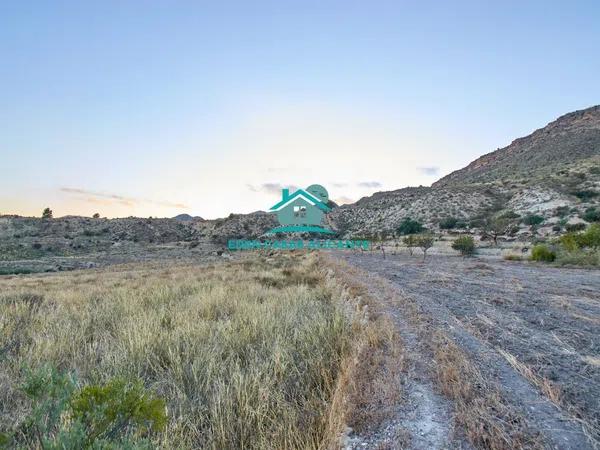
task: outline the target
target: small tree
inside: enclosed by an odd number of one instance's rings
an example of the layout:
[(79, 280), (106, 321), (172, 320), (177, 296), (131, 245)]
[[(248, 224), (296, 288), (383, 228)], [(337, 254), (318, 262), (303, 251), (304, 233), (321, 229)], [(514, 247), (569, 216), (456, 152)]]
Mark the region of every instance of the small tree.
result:
[(42, 219), (51, 219), (53, 218), (53, 214), (52, 210), (48, 207), (44, 209), (42, 215)]
[(92, 217), (95, 219), (96, 219), (100, 218), (100, 214), (98, 213), (94, 213)]
[(497, 246), (497, 240), (498, 236), (505, 234), (510, 224), (510, 220), (503, 218), (494, 218), (496, 219), (491, 219), (486, 222), (484, 229), (485, 233), (491, 236), (493, 240), (495, 246)]
[(417, 243), (416, 240), (415, 236), (412, 234), (409, 235), (403, 238), (403, 242), (406, 246), (408, 249), (410, 256), (413, 256), (413, 250)]
[(473, 237), (466, 235), (457, 238), (452, 244), (452, 248), (460, 252), (462, 256), (472, 256), (475, 252), (475, 243)]
[(423, 260), (425, 260), (427, 250), (433, 246), (434, 240), (434, 236), (430, 234), (425, 234), (421, 235), (416, 238), (416, 242), (417, 246), (421, 248), (423, 252)]

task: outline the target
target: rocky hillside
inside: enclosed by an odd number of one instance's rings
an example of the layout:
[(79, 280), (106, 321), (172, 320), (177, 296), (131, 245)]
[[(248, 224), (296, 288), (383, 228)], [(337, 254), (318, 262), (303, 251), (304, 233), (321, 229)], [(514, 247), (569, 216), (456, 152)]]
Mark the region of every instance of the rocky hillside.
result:
[(12, 216), (0, 216), (0, 260), (29, 259), (50, 255), (59, 256), (70, 256), (105, 251), (128, 245), (149, 246), (177, 242), (192, 242), (202, 238), (201, 233), (185, 223), (172, 219), (153, 219), (131, 218), (107, 219), (72, 216), (46, 220), (47, 219)]
[(409, 218), (419, 221), (430, 229), (437, 230), (455, 222), (450, 228), (462, 231), (479, 232), (495, 219), (503, 219), (514, 238), (530, 239), (534, 235), (554, 235), (600, 218), (600, 105), (588, 109), (567, 114), (530, 135), (516, 140), (509, 146), (483, 156), (462, 169), (452, 173), (428, 187), (408, 188), (387, 192), (380, 192), (360, 200), (354, 204), (341, 206), (330, 214), (330, 224), (344, 236), (372, 236), (393, 234), (404, 219)]
[[(450, 232), (480, 233), (495, 221), (505, 222), (506, 239), (528, 240), (535, 236), (556, 235), (600, 219), (600, 105), (588, 109), (567, 114), (528, 136), (516, 140), (507, 147), (480, 157), (466, 167), (444, 177), (429, 187), (415, 187), (376, 193), (353, 204), (337, 207), (327, 216), (328, 226), (338, 231), (338, 237), (374, 237), (395, 235), (401, 222), (408, 218), (419, 221), (430, 230), (446, 229)], [(184, 215), (169, 219), (97, 219), (74, 217), (47, 220), (9, 216), (0, 217), (0, 260), (35, 257), (48, 253), (67, 256), (110, 249), (124, 245), (151, 246), (174, 243), (187, 248), (222, 246), (231, 238), (257, 238), (278, 224), (275, 215), (260, 211), (249, 214), (232, 214), (226, 218), (210, 220)]]
[(517, 139), (508, 146), (485, 155), (477, 159), (464, 168), (447, 175), (432, 185), (438, 188), (478, 183), (503, 182), (512, 182), (517, 181), (545, 184), (545, 178), (569, 169), (597, 164), (600, 153), (600, 106), (595, 106), (590, 108), (566, 114), (528, 136)]

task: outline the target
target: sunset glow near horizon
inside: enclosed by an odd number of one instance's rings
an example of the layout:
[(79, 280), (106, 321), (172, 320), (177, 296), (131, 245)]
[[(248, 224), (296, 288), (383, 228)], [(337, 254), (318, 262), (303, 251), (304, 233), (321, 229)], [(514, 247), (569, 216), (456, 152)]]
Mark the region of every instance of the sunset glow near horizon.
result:
[(49, 205), (56, 215), (169, 217), (183, 213), (210, 218), (267, 209), (279, 199), (282, 187), (304, 187), (316, 183), (326, 186), (333, 201), (347, 203), (378, 191), (428, 184), (477, 158), (543, 126), (563, 114), (600, 103), (600, 57), (600, 5), (596, 2), (504, 2), (492, 6), (475, 1), (447, 2), (218, 2), (115, 2), (85, 2), (8, 2), (0, 7), (0, 85), (0, 214), (38, 215)]

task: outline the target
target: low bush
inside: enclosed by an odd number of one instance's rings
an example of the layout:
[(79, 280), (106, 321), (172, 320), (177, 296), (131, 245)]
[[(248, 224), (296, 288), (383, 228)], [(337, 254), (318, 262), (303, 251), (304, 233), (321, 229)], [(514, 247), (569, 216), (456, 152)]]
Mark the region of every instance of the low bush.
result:
[(586, 228), (586, 225), (583, 223), (577, 223), (573, 224), (566, 224), (565, 227), (566, 231), (569, 232), (573, 232), (580, 231)]
[(586, 201), (598, 196), (598, 192), (591, 190), (580, 190), (578, 191), (574, 191), (570, 193), (583, 201)]
[(441, 229), (451, 229), (455, 228), (458, 222), (458, 219), (454, 217), (449, 217), (442, 219), (439, 223), (440, 230)]
[(103, 385), (90, 385), (80, 388), (74, 376), (67, 373), (60, 373), (50, 366), (45, 366), (34, 371), (26, 370), (25, 381), (20, 388), (32, 405), (28, 415), (14, 432), (4, 433), (2, 439), (9, 444), (24, 445), (33, 448), (152, 448), (147, 438), (151, 433), (163, 430), (167, 422), (165, 402), (143, 387), (141, 380), (131, 382), (116, 378)]
[(593, 207), (591, 207), (587, 209), (582, 217), (584, 221), (591, 222), (596, 222), (600, 221), (600, 211)]
[(533, 247), (531, 257), (530, 259), (534, 261), (552, 262), (556, 259), (556, 255), (547, 245), (543, 244), (538, 244)]
[(537, 215), (533, 214), (527, 216), (523, 218), (523, 223), (527, 225), (533, 226), (538, 225), (544, 222), (544, 217)]
[(452, 248), (460, 252), (464, 256), (470, 256), (474, 254), (476, 249), (474, 240), (472, 236), (459, 236), (452, 244)]

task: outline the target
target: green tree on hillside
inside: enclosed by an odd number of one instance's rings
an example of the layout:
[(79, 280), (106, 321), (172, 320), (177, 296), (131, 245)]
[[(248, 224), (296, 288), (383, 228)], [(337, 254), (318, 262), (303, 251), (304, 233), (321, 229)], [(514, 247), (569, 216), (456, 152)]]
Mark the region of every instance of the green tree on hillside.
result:
[(419, 222), (410, 218), (406, 218), (398, 225), (397, 232), (401, 235), (406, 235), (418, 233), (421, 233), (424, 229), (423, 225)]
[(42, 219), (51, 219), (53, 218), (53, 214), (52, 210), (48, 207), (44, 209), (42, 215)]

